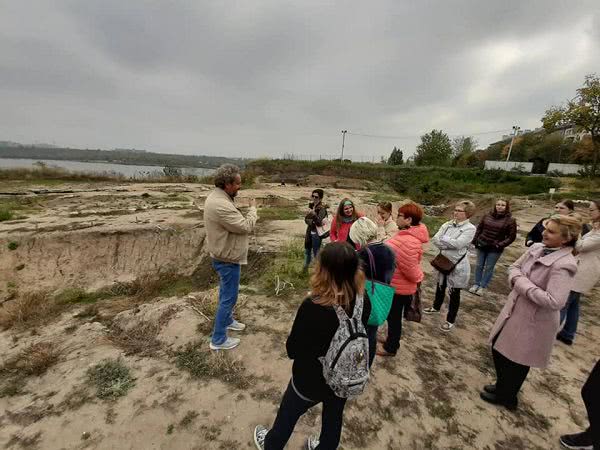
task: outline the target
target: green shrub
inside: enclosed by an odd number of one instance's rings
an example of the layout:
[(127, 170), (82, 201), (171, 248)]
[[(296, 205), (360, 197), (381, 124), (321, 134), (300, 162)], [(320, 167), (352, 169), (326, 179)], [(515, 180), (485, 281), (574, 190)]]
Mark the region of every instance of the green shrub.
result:
[(14, 241), (12, 241), (7, 244), (8, 249), (12, 251), (16, 250), (19, 246), (19, 243)]
[(0, 208), (0, 222), (5, 221), (12, 220), (14, 216), (12, 211), (9, 209), (2, 207), (4, 208)]
[(107, 359), (88, 369), (88, 380), (95, 385), (97, 397), (104, 399), (114, 399), (125, 395), (135, 384), (134, 378), (131, 376), (129, 368), (120, 360), (113, 360)]

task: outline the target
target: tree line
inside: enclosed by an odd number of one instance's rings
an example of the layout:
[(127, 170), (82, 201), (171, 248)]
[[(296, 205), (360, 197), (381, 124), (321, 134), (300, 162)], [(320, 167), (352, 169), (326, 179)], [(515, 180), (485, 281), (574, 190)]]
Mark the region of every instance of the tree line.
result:
[(231, 163), (243, 167), (247, 164), (247, 159), (196, 155), (166, 154), (140, 151), (120, 150), (101, 150), (30, 146), (7, 143), (0, 143), (0, 158), (59, 160), (67, 160), (87, 162), (105, 162), (118, 164), (163, 166), (191, 168), (215, 168), (226, 163)]
[[(541, 119), (543, 126), (540, 130), (515, 136), (510, 156), (511, 161), (523, 162), (532, 161), (547, 165), (549, 162), (582, 164), (590, 166), (590, 173), (597, 175), (600, 151), (600, 79), (596, 74), (586, 75), (583, 85), (577, 89), (575, 97), (563, 105), (550, 107)], [(401, 148), (394, 147), (387, 161), (388, 165), (399, 165), (408, 162), (416, 165), (427, 166), (482, 167), (486, 160), (506, 160), (511, 142), (511, 138), (491, 144), (485, 149), (478, 149), (476, 140), (468, 136), (459, 137), (452, 140), (444, 131), (435, 129), (423, 135), (414, 156), (405, 162)], [(568, 129), (574, 130), (576, 133), (583, 132), (583, 137), (575, 139), (566, 139), (563, 131)]]

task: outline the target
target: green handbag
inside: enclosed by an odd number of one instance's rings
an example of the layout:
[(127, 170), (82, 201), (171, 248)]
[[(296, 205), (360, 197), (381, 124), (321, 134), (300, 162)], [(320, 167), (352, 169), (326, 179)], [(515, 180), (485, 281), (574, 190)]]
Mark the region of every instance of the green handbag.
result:
[[(392, 286), (375, 280), (367, 280), (365, 286), (365, 291), (371, 303), (371, 312), (368, 321), (368, 325), (373, 326), (380, 326), (386, 321), (391, 308), (395, 290)], [(375, 267), (372, 254), (368, 247), (366, 249), (368, 254), (371, 272), (372, 276), (376, 276)]]

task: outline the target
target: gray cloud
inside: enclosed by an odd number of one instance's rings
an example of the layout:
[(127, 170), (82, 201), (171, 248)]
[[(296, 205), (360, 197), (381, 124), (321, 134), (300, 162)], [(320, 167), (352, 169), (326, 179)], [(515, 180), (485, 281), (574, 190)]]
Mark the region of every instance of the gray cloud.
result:
[[(171, 152), (261, 156), (287, 153), (334, 154), (340, 150), (340, 129), (367, 134), (399, 136), (396, 140), (348, 136), (347, 151), (356, 158), (378, 158), (397, 144), (411, 153), (422, 132), (439, 127), (453, 135), (508, 129), (516, 123), (525, 128), (536, 127), (545, 109), (572, 96), (586, 74), (598, 70), (596, 56), (600, 51), (600, 8), (595, 1), (480, 2), (475, 0), (407, 2), (294, 2), (268, 1), (220, 2), (102, 1), (44, 3), (10, 2), (0, 17), (0, 90), (5, 106), (0, 113), (0, 138), (26, 142), (47, 141), (82, 147), (132, 147)], [(503, 133), (476, 135), (482, 146), (496, 139)]]

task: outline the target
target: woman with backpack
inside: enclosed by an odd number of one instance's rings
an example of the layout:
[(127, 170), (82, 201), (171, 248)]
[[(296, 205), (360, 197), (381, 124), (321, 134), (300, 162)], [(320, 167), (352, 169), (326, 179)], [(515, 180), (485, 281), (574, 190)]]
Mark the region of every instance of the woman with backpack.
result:
[[(395, 270), (395, 256), (390, 248), (378, 239), (378, 228), (376, 224), (367, 217), (360, 217), (352, 226), (350, 230), (350, 236), (352, 240), (359, 248), (358, 254), (362, 261), (362, 266), (367, 279), (389, 285)], [(371, 365), (375, 356), (377, 341), (377, 334), (378, 326), (374, 325), (367, 325), (367, 333), (369, 340), (369, 365)], [(369, 297), (369, 292), (366, 288), (366, 296)]]
[(350, 237), (349, 232), (352, 225), (358, 218), (364, 215), (356, 210), (353, 201), (348, 198), (344, 198), (340, 203), (337, 209), (337, 213), (333, 218), (330, 231), (330, 238), (331, 242), (348, 242), (352, 245), (355, 246)]
[(484, 386), (480, 396), (484, 401), (514, 410), (518, 407), (518, 394), (528, 374), (531, 367), (544, 368), (548, 365), (555, 338), (560, 322), (560, 310), (564, 307), (573, 284), (577, 266), (576, 260), (572, 253), (581, 230), (581, 223), (574, 217), (562, 215), (555, 215), (544, 222), (543, 242), (532, 246), (510, 266), (508, 278), (511, 292), (490, 333), (489, 342), (492, 347), (493, 360), (496, 372), (496, 383)]
[[(458, 201), (455, 206), (452, 220), (443, 224), (432, 239), (432, 244), (439, 249), (440, 253), (431, 263), (438, 274), (438, 281), (433, 306), (422, 311), (427, 314), (439, 313), (444, 301), (446, 288), (449, 288), (449, 296), (450, 300), (446, 321), (441, 325), (440, 329), (445, 332), (449, 332), (453, 327), (459, 310), (461, 290), (467, 288), (470, 276), (470, 265), (468, 259), (468, 248), (472, 241), (476, 231), (475, 226), (470, 223), (469, 219), (475, 211), (475, 205), (470, 201)], [(446, 274), (434, 267), (437, 258), (443, 259), (452, 266)]]
[(382, 339), (382, 346), (377, 349), (377, 356), (395, 356), (399, 348), (402, 331), (402, 325), (404, 309), (410, 305), (424, 277), (421, 265), (423, 250), (423, 245), (429, 241), (429, 233), (427, 227), (421, 223), (423, 215), (423, 209), (415, 203), (407, 203), (399, 207), (396, 223), (399, 230), (392, 238), (385, 242), (390, 247), (395, 255), (396, 267), (392, 279), (391, 284), (395, 291), (391, 309), (387, 318), (388, 328), (387, 338)]
[[(298, 309), (286, 346), (289, 358), (293, 360), (292, 377), (283, 396), (275, 422), (270, 430), (260, 425), (254, 429), (254, 442), (258, 450), (282, 450), (290, 437), (299, 418), (309, 409), (322, 402), (322, 424), (320, 438), (310, 437), (307, 442), (308, 449), (332, 450), (337, 448), (340, 440), (344, 407), (347, 399), (362, 392), (368, 379), (368, 342), (365, 330), (371, 310), (370, 302), (363, 295), (365, 278), (357, 252), (345, 242), (330, 243), (321, 250), (311, 281), (311, 292)], [(348, 317), (355, 333), (353, 338), (349, 336)]]
[(477, 260), (474, 285), (469, 290), (470, 293), (480, 296), (485, 292), (492, 278), (495, 266), (503, 251), (507, 247), (515, 241), (517, 232), (517, 224), (510, 211), (510, 204), (508, 200), (504, 198), (500, 198), (496, 200), (494, 208), (482, 218), (477, 227), (475, 235), (472, 242), (477, 249)]
[(312, 201), (308, 205), (309, 209), (304, 219), (307, 226), (305, 234), (305, 256), (304, 271), (307, 271), (313, 257), (315, 258), (320, 250), (322, 239), (328, 236), (320, 236), (317, 227), (321, 227), (325, 218), (327, 217), (327, 206), (322, 203), (324, 192), (322, 189), (314, 189), (311, 194)]

